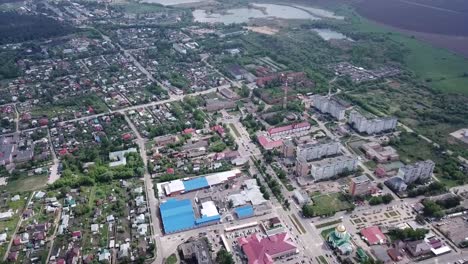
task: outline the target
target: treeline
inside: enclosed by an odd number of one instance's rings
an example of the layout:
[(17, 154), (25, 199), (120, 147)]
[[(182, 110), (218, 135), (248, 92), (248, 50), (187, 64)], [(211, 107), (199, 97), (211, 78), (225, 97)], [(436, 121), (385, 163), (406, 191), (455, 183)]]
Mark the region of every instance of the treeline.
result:
[(11, 43), (15, 43), (39, 39), (65, 35), (73, 32), (74, 28), (67, 24), (59, 22), (42, 15), (30, 15), (20, 14), (16, 12), (0, 12), (0, 45)]
[[(16, 62), (16, 57), (14, 53), (10, 52), (2, 52), (4, 53), (0, 53), (0, 80), (3, 79), (17, 78), (20, 74), (20, 70), (17, 65)], [(1, 42), (1, 37), (0, 40)]]

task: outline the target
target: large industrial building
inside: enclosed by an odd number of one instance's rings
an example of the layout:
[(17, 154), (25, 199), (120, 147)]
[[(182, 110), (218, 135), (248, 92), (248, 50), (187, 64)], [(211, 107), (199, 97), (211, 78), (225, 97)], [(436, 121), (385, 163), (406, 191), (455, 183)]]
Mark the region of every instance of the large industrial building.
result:
[(365, 133), (370, 135), (378, 133), (395, 129), (397, 125), (397, 118), (393, 117), (379, 118), (369, 119), (364, 116), (360, 113), (356, 111), (351, 111), (348, 121), (348, 123), (352, 126), (360, 133)]
[(196, 218), (191, 200), (187, 199), (182, 200), (170, 199), (160, 204), (160, 212), (165, 234), (175, 233), (203, 226), (220, 222), (220, 216), (214, 203), (210, 201), (202, 203), (200, 212), (201, 218)]
[(238, 169), (233, 169), (233, 170), (211, 174), (204, 176), (194, 178), (186, 179), (179, 179), (167, 182), (159, 183), (157, 185), (158, 192), (160, 197), (167, 196), (175, 196), (179, 194), (211, 187), (212, 186), (216, 186), (241, 175), (241, 171)]
[(296, 167), (296, 172), (298, 176), (304, 176), (311, 175), (315, 181), (328, 179), (338, 175), (345, 172), (349, 172), (354, 171), (357, 167), (358, 163), (358, 159), (353, 156), (337, 156), (339, 157), (330, 158), (314, 162), (309, 163), (304, 160), (298, 160)]
[(298, 159), (299, 158), (307, 160), (305, 161), (310, 161), (320, 159), (324, 157), (335, 155), (340, 153), (341, 144), (337, 141), (331, 141), (331, 142), (315, 144), (307, 144), (300, 146), (298, 146), (296, 151)]
[(427, 161), (422, 161), (414, 163), (415, 164), (406, 165), (400, 168), (397, 175), (399, 177), (407, 184), (413, 183), (417, 181), (424, 182), (429, 181), (432, 176), (435, 165), (434, 161), (429, 160), (425, 160)]
[(314, 107), (318, 109), (319, 111), (323, 113), (330, 114), (330, 115), (338, 120), (341, 120), (345, 119), (345, 112), (346, 108), (336, 101), (325, 96), (317, 95), (313, 95), (312, 98), (313, 103)]

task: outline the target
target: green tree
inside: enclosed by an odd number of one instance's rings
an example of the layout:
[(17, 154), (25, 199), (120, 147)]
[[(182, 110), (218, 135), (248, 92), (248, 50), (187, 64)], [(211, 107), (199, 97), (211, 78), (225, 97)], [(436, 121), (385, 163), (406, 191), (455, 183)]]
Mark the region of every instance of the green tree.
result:
[(221, 250), (217, 252), (216, 261), (217, 263), (222, 264), (235, 264), (234, 260), (231, 253), (227, 252), (225, 249), (221, 249)]

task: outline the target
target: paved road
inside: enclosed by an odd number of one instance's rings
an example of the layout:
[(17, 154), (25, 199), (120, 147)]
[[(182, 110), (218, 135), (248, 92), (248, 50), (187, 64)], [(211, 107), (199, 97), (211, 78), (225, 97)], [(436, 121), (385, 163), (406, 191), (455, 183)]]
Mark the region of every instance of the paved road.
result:
[(152, 228), (152, 232), (156, 247), (156, 257), (152, 263), (158, 264), (163, 263), (164, 255), (163, 257), (162, 250), (161, 235), (159, 227), (159, 219), (156, 214), (156, 211), (158, 207), (158, 201), (155, 196), (153, 188), (153, 183), (147, 165), (148, 158), (146, 153), (145, 140), (143, 139), (133, 123), (128, 117), (127, 115), (124, 115), (125, 119), (130, 127), (133, 131), (137, 138), (136, 142), (139, 148), (140, 155), (144, 163), (144, 170), (145, 168), (144, 176), (144, 180), (146, 192), (146, 198), (148, 202), (148, 208), (151, 216), (150, 221), (150, 225)]
[[(301, 217), (301, 209), (291, 202), (290, 211), (285, 211), (280, 202), (272, 198), (273, 210), (288, 228), (295, 239), (298, 247), (303, 253), (307, 257), (315, 261), (315, 257), (322, 256), (326, 257), (326, 253), (332, 253), (330, 252), (326, 252), (326, 249), (319, 233), (315, 227), (310, 221)], [(252, 142), (247, 131), (237, 117), (230, 116), (226, 111), (221, 111), (223, 118), (223, 122), (234, 125), (239, 135), (238, 136), (233, 133), (239, 148), (238, 150), (242, 157), (254, 157), (258, 159), (262, 158), (260, 149)], [(285, 198), (291, 201), (292, 192), (287, 190), (269, 164), (267, 164), (267, 173), (273, 176), (280, 184), (282, 193)], [(305, 229), (307, 231), (304, 233), (296, 229), (295, 225), (290, 218), (294, 216)], [(255, 174), (260, 175), (257, 169), (251, 163), (251, 170)], [(328, 259), (329, 263), (335, 263), (336, 261), (332, 256), (332, 259)]]
[(47, 184), (51, 184), (53, 183), (60, 178), (60, 175), (58, 171), (59, 164), (59, 160), (56, 155), (53, 147), (52, 140), (50, 135), (50, 131), (48, 128), (47, 130), (49, 145), (52, 157), (53, 164), (52, 165), (50, 168), (49, 175), (48, 179)]

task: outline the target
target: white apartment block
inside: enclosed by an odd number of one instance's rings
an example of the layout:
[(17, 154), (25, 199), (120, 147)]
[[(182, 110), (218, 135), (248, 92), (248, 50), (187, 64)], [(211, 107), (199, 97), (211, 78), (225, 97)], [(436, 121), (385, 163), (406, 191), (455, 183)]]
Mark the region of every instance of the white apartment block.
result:
[(431, 160), (425, 160), (427, 161), (422, 161), (414, 163), (415, 164), (406, 165), (400, 168), (397, 175), (398, 176), (403, 179), (404, 182), (408, 184), (413, 183), (419, 180), (422, 182), (428, 181), (432, 176), (435, 165), (435, 163)]
[(330, 142), (319, 144), (306, 144), (302, 146), (298, 146), (296, 152), (298, 157), (304, 158), (305, 160), (309, 161), (323, 158), (324, 157), (335, 155), (340, 153), (341, 144), (336, 141), (332, 141)]
[(397, 125), (397, 118), (393, 117), (379, 118), (369, 119), (365, 117), (360, 113), (356, 111), (351, 111), (348, 122), (350, 124), (359, 132), (362, 133), (373, 134), (395, 129)]
[(315, 95), (311, 97), (313, 102), (314, 107), (318, 109), (320, 112), (329, 114), (338, 120), (342, 120), (345, 119), (345, 112), (346, 108), (334, 100), (330, 99), (325, 96), (317, 95)]
[(353, 156), (340, 156), (333, 158), (326, 159), (319, 161), (310, 163), (310, 174), (316, 181), (321, 180), (328, 179), (335, 176), (339, 175), (341, 173), (348, 171), (354, 171), (357, 167), (358, 163), (358, 159)]

